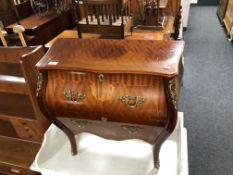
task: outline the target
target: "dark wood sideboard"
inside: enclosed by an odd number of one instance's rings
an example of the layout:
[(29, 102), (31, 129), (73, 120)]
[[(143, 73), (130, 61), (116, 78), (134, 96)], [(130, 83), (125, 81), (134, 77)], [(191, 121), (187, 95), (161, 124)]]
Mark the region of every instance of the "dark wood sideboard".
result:
[(40, 73), (40, 77), (37, 84), (38, 100), (41, 110), (48, 119), (65, 132), (71, 143), (71, 150), (73, 155), (77, 155), (77, 147), (74, 135), (83, 132), (89, 132), (103, 137), (109, 139), (121, 140), (128, 139), (142, 139), (154, 145), (154, 166), (159, 169), (159, 152), (161, 145), (171, 133), (174, 129), (177, 119), (177, 103), (179, 96), (179, 88), (183, 69), (181, 59), (184, 47), (184, 41), (142, 41), (120, 40), (82, 39), (58, 39), (52, 46), (47, 53), (36, 65)]
[[(34, 14), (19, 21), (22, 26), (24, 26), (25, 30), (25, 34), (35, 36), (33, 40), (32, 39), (28, 45), (36, 45), (45, 44), (61, 32), (66, 29), (73, 28), (74, 24), (73, 19), (73, 15), (72, 11), (68, 11), (58, 15), (54, 12), (56, 11), (50, 10), (46, 16), (39, 16), (35, 14)], [(13, 33), (13, 27), (18, 24), (14, 23), (10, 25), (5, 27), (6, 31), (9, 33)]]

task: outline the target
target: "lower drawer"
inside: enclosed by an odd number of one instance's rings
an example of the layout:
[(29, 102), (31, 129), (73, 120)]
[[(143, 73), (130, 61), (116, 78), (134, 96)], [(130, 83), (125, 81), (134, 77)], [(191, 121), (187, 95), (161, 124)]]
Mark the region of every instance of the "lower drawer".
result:
[(17, 167), (13, 166), (0, 163), (0, 174), (3, 175), (39, 175), (39, 173), (37, 173), (28, 169)]

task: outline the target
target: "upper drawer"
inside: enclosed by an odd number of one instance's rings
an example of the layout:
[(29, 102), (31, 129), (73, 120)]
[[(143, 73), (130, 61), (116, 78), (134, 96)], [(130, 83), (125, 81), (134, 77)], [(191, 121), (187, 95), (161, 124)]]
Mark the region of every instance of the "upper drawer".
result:
[(46, 100), (51, 112), (53, 112), (53, 115), (57, 116), (72, 117), (83, 118), (96, 119), (96, 115), (99, 114), (100, 110), (96, 95), (96, 79), (95, 74), (86, 73), (80, 72), (58, 71), (48, 71), (48, 84), (46, 90)]
[(162, 78), (154, 76), (144, 75), (120, 74), (105, 74), (64, 71), (50, 70), (48, 73), (48, 82), (46, 90), (46, 101), (49, 108), (55, 116), (64, 117), (81, 118), (101, 120), (101, 119), (118, 122), (153, 125), (158, 124), (165, 124), (167, 113), (165, 90)]

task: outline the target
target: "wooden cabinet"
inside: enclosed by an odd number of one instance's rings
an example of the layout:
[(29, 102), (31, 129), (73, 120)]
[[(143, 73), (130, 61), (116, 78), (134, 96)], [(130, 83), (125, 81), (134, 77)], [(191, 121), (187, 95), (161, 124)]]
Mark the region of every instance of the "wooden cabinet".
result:
[[(35, 98), (35, 94), (31, 88), (31, 87), (35, 86), (37, 74), (34, 65), (45, 53), (43, 47), (33, 48), (19, 48), (15, 47), (13, 48), (0, 48), (0, 120), (0, 173), (10, 175), (18, 174), (23, 175), (28, 175), (37, 174), (29, 170), (30, 165), (33, 161), (40, 146), (40, 143), (43, 138), (43, 133), (47, 128), (48, 122), (39, 111), (37, 105)], [(25, 57), (21, 58), (22, 54)], [(35, 79), (34, 84), (33, 79)]]
[(223, 20), (224, 23), (226, 27), (228, 33), (230, 36), (230, 34), (233, 35), (232, 32), (233, 34), (233, 31), (231, 31), (233, 26), (233, 0), (229, 0), (227, 7), (227, 8), (224, 19)]
[(217, 11), (217, 14), (221, 23), (223, 23), (223, 19), (224, 19), (227, 7), (228, 3), (229, 0), (220, 0), (219, 3)]
[(0, 0), (0, 5), (1, 3), (0, 10), (0, 22), (1, 20), (4, 25), (8, 25), (16, 21), (16, 19), (12, 6), (11, 2), (8, 0)]
[(158, 158), (160, 146), (173, 130), (176, 124), (177, 116), (177, 102), (179, 95), (179, 87), (182, 74), (182, 69), (181, 58), (184, 47), (184, 41), (141, 41), (123, 40), (57, 39), (46, 55), (37, 63), (37, 67), (41, 74), (38, 80), (38, 100), (41, 110), (47, 118), (66, 133), (71, 143), (73, 154), (77, 154), (77, 148), (74, 135), (83, 132), (89, 132), (110, 139), (120, 140), (129, 139), (142, 139), (154, 145), (154, 161), (156, 168), (160, 167)]

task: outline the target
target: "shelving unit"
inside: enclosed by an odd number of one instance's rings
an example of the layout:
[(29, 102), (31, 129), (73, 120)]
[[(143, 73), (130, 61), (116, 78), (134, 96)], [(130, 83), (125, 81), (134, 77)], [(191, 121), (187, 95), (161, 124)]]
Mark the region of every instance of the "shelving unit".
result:
[[(38, 51), (35, 47), (27, 48), (19, 48), (15, 47), (13, 48), (0, 48), (0, 119), (0, 173), (9, 175), (14, 174), (31, 175), (38, 174), (29, 170), (30, 165), (34, 159), (37, 152), (40, 146), (46, 126), (42, 126), (43, 116), (37, 111), (37, 107), (35, 103), (35, 94), (32, 94), (30, 88), (31, 86), (25, 78), (27, 71), (24, 70), (22, 65), (21, 56), (31, 52), (32, 57), (24, 58), (27, 59), (39, 60), (43, 55), (41, 51), (41, 47), (37, 55)], [(31, 76), (35, 76), (34, 66), (27, 67), (31, 72)]]

